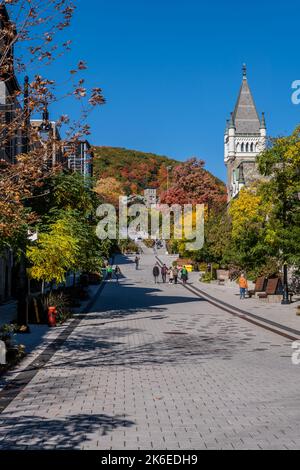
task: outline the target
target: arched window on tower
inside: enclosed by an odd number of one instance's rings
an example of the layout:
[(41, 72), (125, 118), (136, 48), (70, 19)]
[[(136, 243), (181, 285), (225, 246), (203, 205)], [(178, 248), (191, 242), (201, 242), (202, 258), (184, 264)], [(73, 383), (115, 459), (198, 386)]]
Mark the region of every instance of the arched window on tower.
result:
[(253, 152), (254, 152), (254, 143), (251, 143), (250, 151)]
[(246, 147), (246, 153), (250, 152), (249, 151), (249, 145), (247, 142)]
[(241, 146), (241, 152), (244, 152), (244, 143), (242, 143)]

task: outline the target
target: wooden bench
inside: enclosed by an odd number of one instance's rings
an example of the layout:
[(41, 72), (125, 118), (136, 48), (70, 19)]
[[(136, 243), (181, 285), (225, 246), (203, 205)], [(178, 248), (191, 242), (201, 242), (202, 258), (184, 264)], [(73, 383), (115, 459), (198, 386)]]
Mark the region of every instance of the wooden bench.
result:
[(270, 296), (281, 295), (282, 293), (282, 282), (280, 278), (276, 278), (272, 279), (268, 279), (266, 288), (265, 292), (258, 293), (257, 296), (261, 299), (265, 299), (269, 297)]
[(265, 292), (267, 281), (268, 280), (264, 277), (259, 277), (256, 281), (254, 290), (250, 290), (249, 289), (248, 294), (250, 298), (254, 295), (258, 294), (259, 293)]

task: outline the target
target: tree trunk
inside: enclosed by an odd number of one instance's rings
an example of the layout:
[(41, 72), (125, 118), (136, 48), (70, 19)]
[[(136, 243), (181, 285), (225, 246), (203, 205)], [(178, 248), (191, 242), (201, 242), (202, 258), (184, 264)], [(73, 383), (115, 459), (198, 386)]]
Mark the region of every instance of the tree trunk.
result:
[(20, 258), (18, 278), (17, 284), (17, 321), (19, 326), (28, 326), (28, 284), (26, 268), (26, 259), (24, 253), (22, 253)]

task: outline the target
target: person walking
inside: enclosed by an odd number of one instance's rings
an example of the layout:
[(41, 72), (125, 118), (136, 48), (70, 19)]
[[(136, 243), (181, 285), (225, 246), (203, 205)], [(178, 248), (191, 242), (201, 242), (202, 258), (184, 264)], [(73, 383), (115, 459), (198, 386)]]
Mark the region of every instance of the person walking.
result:
[(153, 268), (153, 273), (155, 284), (159, 283), (158, 282), (158, 280), (160, 272), (159, 267), (157, 262), (156, 264)]
[(118, 285), (119, 283), (119, 279), (122, 274), (119, 266), (117, 265), (115, 268), (115, 275), (117, 282)]
[(109, 264), (108, 263), (106, 270), (107, 275), (106, 278), (109, 281), (113, 280), (112, 279), (113, 269), (111, 265)]
[(172, 270), (173, 274), (174, 284), (177, 285), (178, 283), (178, 278), (179, 272), (177, 266), (174, 266)]
[(161, 269), (161, 271), (162, 279), (164, 284), (166, 283), (168, 270), (167, 265), (166, 267), (165, 263)]
[(173, 270), (174, 269), (170, 268), (168, 273), (169, 275), (169, 283), (172, 284), (173, 284), (174, 280), (174, 277)]
[(188, 276), (188, 272), (186, 266), (183, 266), (182, 270), (181, 271), (181, 278), (183, 282), (184, 285), (187, 284)]
[(139, 268), (140, 259), (137, 255), (135, 259), (136, 270), (140, 269)]
[(248, 284), (247, 280), (245, 276), (246, 275), (242, 273), (239, 279), (240, 295), (240, 299), (243, 300), (246, 298), (246, 292), (248, 289)]

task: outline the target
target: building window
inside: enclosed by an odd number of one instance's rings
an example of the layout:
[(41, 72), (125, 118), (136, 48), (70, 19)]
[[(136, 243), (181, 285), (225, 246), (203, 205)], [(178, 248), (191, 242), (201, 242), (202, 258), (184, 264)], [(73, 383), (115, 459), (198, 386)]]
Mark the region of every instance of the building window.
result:
[(246, 147), (246, 151), (248, 154), (249, 150), (249, 145), (247, 142)]
[(241, 152), (244, 152), (244, 143), (242, 143), (241, 146)]

